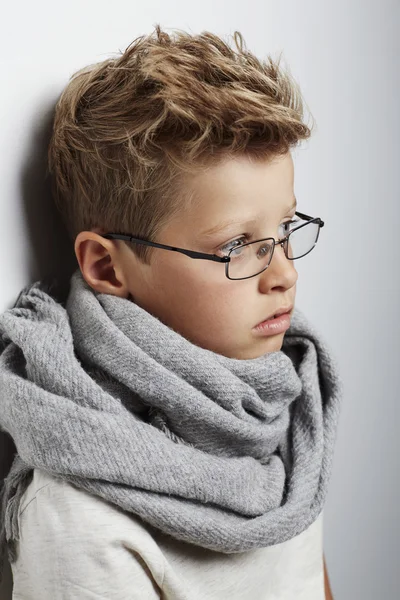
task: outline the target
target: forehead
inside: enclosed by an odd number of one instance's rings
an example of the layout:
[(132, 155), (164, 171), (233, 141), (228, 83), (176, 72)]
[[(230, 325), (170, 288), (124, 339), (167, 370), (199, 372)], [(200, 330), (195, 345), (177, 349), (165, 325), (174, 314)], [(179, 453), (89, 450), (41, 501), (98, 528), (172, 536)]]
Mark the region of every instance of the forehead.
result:
[(211, 216), (215, 218), (230, 218), (234, 219), (245, 211), (260, 213), (279, 211), (286, 206), (291, 206), (294, 198), (293, 188), (294, 182), (294, 166), (291, 154), (287, 153), (272, 160), (254, 159), (247, 156), (240, 156), (228, 159), (203, 171), (189, 176), (185, 182), (185, 186), (190, 198), (187, 215), (201, 219)]

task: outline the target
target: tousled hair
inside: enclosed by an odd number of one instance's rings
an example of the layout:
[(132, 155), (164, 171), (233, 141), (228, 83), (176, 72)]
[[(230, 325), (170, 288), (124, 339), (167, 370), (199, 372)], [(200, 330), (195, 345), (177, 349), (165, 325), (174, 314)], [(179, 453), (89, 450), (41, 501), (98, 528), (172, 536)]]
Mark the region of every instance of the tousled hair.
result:
[[(183, 182), (186, 175), (240, 153), (271, 160), (286, 153), (300, 142), (310, 137), (312, 129), (303, 122), (303, 101), (299, 87), (289, 70), (284, 71), (270, 55), (263, 62), (246, 49), (242, 35), (237, 30), (233, 36), (236, 48), (210, 32), (193, 35), (177, 30), (170, 35), (156, 25), (153, 34), (139, 36), (119, 55), (83, 68), (73, 74), (57, 101), (48, 153), (48, 167), (54, 200), (72, 239), (81, 231), (99, 228), (104, 232), (128, 233), (152, 241), (173, 216), (185, 207)], [(148, 263), (153, 250), (148, 246), (126, 242), (141, 260)]]

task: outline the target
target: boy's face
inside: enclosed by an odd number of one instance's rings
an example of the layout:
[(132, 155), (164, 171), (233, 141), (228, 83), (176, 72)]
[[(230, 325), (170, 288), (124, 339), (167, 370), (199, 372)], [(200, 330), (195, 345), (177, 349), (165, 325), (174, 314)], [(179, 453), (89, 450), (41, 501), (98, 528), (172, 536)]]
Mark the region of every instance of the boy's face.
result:
[[(128, 297), (176, 331), (197, 345), (232, 358), (243, 359), (257, 358), (263, 354), (281, 349), (284, 333), (266, 336), (257, 335), (253, 328), (272, 313), (283, 306), (294, 305), (298, 275), (293, 262), (287, 259), (281, 245), (276, 246), (271, 263), (265, 271), (249, 279), (229, 280), (225, 275), (225, 264), (206, 260), (196, 260), (177, 252), (155, 249), (150, 265), (143, 265), (124, 244), (119, 244), (110, 255), (115, 270), (114, 277), (106, 281), (104, 272), (98, 279), (92, 261), (87, 256), (80, 267), (88, 283), (100, 291)], [(270, 162), (252, 161), (244, 155), (230, 160), (190, 177), (188, 192), (194, 194), (189, 208), (163, 230), (156, 242), (212, 254), (224, 245), (246, 234), (251, 234), (249, 241), (267, 237), (279, 237), (283, 230), (280, 225), (294, 216), (295, 208), (290, 209), (294, 201), (294, 166), (290, 152)], [(203, 233), (229, 219), (236, 220), (237, 225), (208, 237)], [(98, 239), (103, 244), (114, 244), (114, 240)], [(255, 223), (249, 227), (242, 224), (254, 219)]]

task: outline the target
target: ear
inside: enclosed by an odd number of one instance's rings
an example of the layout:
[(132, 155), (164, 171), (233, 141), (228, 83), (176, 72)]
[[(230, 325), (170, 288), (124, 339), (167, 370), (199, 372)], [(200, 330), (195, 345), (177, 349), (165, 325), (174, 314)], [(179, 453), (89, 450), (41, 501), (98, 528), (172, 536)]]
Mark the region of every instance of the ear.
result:
[(93, 289), (101, 293), (110, 294), (126, 298), (130, 296), (123, 268), (123, 248), (121, 247), (120, 240), (111, 240), (103, 237), (94, 230), (92, 231), (80, 231), (76, 237), (74, 244), (74, 249), (80, 269), (85, 280)]

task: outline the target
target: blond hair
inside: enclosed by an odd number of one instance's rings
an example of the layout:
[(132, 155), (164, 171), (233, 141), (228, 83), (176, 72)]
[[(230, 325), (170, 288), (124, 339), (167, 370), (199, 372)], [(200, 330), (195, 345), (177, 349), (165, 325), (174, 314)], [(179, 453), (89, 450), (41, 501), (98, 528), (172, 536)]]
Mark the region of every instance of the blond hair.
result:
[[(176, 213), (184, 207), (184, 190), (182, 184), (185, 174), (238, 153), (247, 153), (268, 159), (287, 152), (291, 148), (310, 136), (312, 130), (303, 121), (303, 101), (298, 85), (288, 70), (284, 71), (270, 55), (266, 61), (261, 61), (246, 49), (242, 36), (237, 30), (233, 36), (236, 49), (209, 31), (194, 36), (176, 29), (171, 36), (156, 25), (154, 33), (138, 37), (118, 56), (83, 68), (73, 74), (57, 102), (51, 139), (48, 152), (48, 170), (55, 202), (70, 235), (74, 240), (78, 232), (98, 227), (104, 232), (126, 233), (154, 241), (160, 231)], [(147, 246), (127, 242), (138, 257), (145, 262), (149, 261), (152, 249)]]

